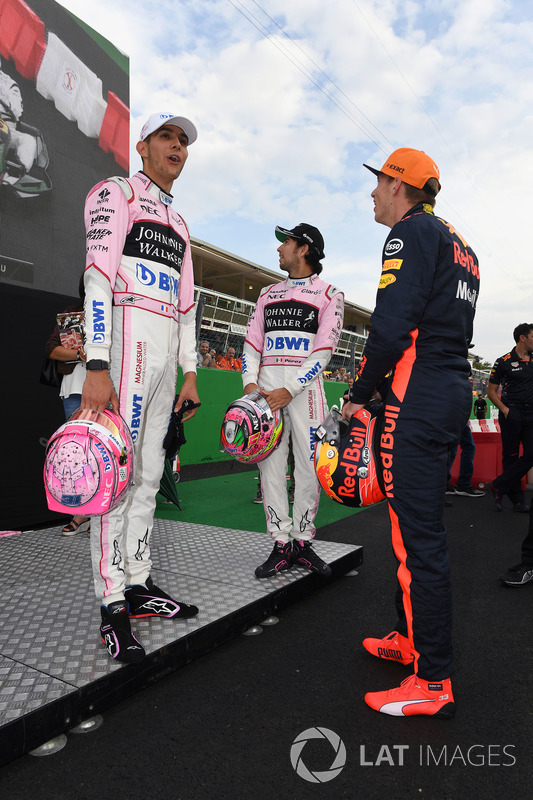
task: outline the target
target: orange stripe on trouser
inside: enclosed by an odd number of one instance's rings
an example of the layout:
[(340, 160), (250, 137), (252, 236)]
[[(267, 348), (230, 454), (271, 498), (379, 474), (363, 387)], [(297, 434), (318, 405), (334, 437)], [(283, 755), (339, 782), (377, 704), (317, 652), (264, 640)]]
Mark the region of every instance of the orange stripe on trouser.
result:
[[(403, 600), (409, 641), (415, 657), (414, 664), (414, 671), (417, 672), (419, 655), (414, 646), (413, 633), (413, 616), (410, 595), (411, 574), (406, 565), (407, 554), (404, 545), (398, 517), (389, 504), (389, 514), (391, 521), (391, 529), (393, 549), (400, 563), (398, 568), (397, 575), (403, 594)], [(391, 387), (393, 393), (400, 403), (402, 403), (410, 380), (414, 363), (416, 359), (416, 343), (418, 335), (418, 328), (410, 332), (411, 344), (404, 352), (402, 357), (396, 366)]]
[(416, 349), (416, 342), (419, 331), (416, 329), (410, 332), (412, 343), (404, 352), (400, 360), (395, 367), (393, 380), (391, 386), (391, 388), (399, 402), (403, 402), (407, 387), (409, 383), (413, 366), (417, 356)]
[[(418, 331), (411, 331), (411, 343), (396, 366), (391, 389), (387, 397), (387, 408), (394, 409), (394, 413), (389, 414), (381, 441), (381, 462), (390, 464), (387, 491), (393, 548), (399, 563), (397, 574), (398, 581), (397, 608), (399, 617), (397, 630), (407, 636), (414, 654), (414, 669), (424, 680), (440, 680), (451, 675), (453, 671), (451, 637), (451, 596), (448, 554), (443, 516), (447, 466), (450, 442), (442, 441), (443, 428), (455, 412), (428, 418), (424, 398), (427, 381), (422, 371), (416, 368)], [(452, 404), (461, 416), (460, 404), (454, 400)]]
[(414, 654), (414, 671), (418, 673), (418, 666), (419, 654), (414, 645), (413, 630), (413, 614), (410, 594), (411, 574), (406, 564), (407, 554), (404, 545), (400, 527), (398, 517), (392, 508), (389, 502), (389, 514), (391, 522), (391, 527), (392, 543), (395, 554), (399, 561), (397, 575), (403, 594), (403, 602), (407, 627), (407, 634), (411, 648)]

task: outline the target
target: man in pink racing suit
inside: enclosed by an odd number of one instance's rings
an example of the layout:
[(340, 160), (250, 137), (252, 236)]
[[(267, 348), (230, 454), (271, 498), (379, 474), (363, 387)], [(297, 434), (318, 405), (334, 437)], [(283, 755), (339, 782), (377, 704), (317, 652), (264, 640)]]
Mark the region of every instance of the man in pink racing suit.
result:
[[(112, 657), (127, 664), (142, 659), (146, 653), (131, 631), (130, 618), (156, 616), (175, 619), (193, 617), (199, 609), (175, 600), (154, 584), (151, 576), (150, 543), (156, 496), (164, 466), (163, 442), (175, 400), (177, 362), (185, 375), (175, 410), (188, 398), (197, 404), (194, 292), (194, 280), (188, 228), (180, 215), (172, 208), (171, 184), (178, 178), (188, 157), (188, 146), (198, 137), (194, 124), (182, 117), (164, 113), (151, 115), (141, 132), (137, 148), (144, 168), (130, 179), (110, 178), (94, 186), (86, 200), (87, 255), (85, 277), (85, 297), (87, 376), (83, 389), (81, 407), (102, 411), (109, 405), (125, 419), (134, 439), (135, 484), (121, 503), (108, 513), (91, 519), (91, 550), (96, 597), (101, 598), (101, 637)], [(184, 415), (184, 420), (194, 416), (195, 410)]]
[[(284, 430), (280, 444), (259, 466), (268, 533), (275, 542), (271, 556), (254, 571), (258, 578), (267, 578), (298, 564), (327, 577), (331, 576), (331, 568), (313, 550), (310, 543), (315, 533), (314, 520), (319, 502), (320, 488), (314, 469), (315, 431), (328, 412), (324, 391), (322, 375), (336, 347), (343, 326), (344, 295), (318, 277), (323, 268), (320, 262), (324, 255), (324, 241), (318, 229), (302, 222), (290, 231), (276, 226), (275, 235), (282, 243), (278, 249), (281, 269), (289, 274), (284, 282), (269, 286), (262, 291), (248, 326), (242, 361), (244, 393), (259, 389), (273, 410), (283, 409)], [(289, 442), (289, 436), (293, 447), (295, 487), (293, 513), (290, 517), (286, 482)]]

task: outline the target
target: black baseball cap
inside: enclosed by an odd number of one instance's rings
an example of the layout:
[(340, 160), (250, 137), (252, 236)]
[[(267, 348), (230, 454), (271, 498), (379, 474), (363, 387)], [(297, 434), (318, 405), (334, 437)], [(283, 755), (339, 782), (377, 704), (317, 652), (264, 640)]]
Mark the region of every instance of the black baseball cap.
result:
[(317, 256), (320, 261), (324, 256), (324, 241), (321, 233), (317, 228), (306, 223), (301, 223), (292, 229), (286, 229), (276, 225), (275, 232), (276, 238), (282, 242), (288, 237), (292, 238), (300, 242), (309, 246), (309, 250)]

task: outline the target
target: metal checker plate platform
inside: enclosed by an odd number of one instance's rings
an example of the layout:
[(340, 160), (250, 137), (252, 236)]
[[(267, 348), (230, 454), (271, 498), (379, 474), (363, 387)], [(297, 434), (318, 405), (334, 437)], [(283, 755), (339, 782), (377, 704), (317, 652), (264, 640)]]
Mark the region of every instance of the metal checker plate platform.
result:
[[(148, 654), (140, 665), (128, 666), (112, 662), (99, 639), (100, 615), (92, 584), (89, 533), (64, 538), (59, 526), (0, 539), (4, 594), (0, 619), (0, 765), (16, 758), (200, 656), (324, 585), (322, 578), (299, 567), (265, 580), (255, 579), (254, 568), (271, 550), (271, 540), (264, 534), (156, 519), (151, 544), (154, 580), (172, 596), (199, 606), (199, 614), (191, 620), (133, 620), (132, 627)], [(332, 566), (333, 578), (339, 577), (362, 563), (362, 546), (315, 541), (314, 550)]]

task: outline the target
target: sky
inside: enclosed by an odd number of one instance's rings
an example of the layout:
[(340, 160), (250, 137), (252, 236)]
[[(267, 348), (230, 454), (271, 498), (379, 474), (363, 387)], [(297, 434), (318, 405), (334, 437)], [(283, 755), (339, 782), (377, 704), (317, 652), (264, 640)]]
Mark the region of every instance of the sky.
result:
[(193, 236), (270, 269), (278, 269), (274, 227), (310, 222), (323, 232), (326, 255), (322, 277), (342, 289), (348, 300), (370, 309), (374, 307), (383, 243), (389, 229), (374, 222), (371, 194), (377, 180), (362, 164), (380, 167), (396, 147), (412, 147), (426, 151), (440, 167), (442, 190), (437, 199), (436, 212), (453, 224), (479, 255), (481, 287), (477, 308), (473, 352), (490, 363), (513, 347), (512, 331), (518, 323), (533, 322), (532, 203), (529, 190), (533, 177), (533, 4), (527, 0), (327, 0), (159, 0), (156, 4), (138, 0), (63, 0), (62, 5), (110, 40), (130, 58), (131, 171), (141, 166), (134, 148), (142, 124), (153, 111), (165, 111), (189, 117), (198, 126), (199, 138), (189, 149), (189, 160), (173, 191), (175, 207), (186, 220)]

